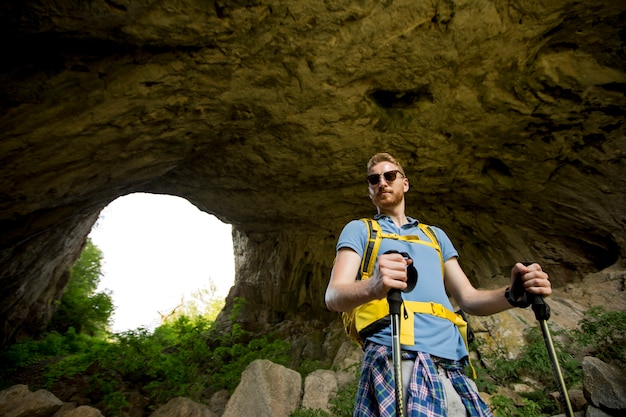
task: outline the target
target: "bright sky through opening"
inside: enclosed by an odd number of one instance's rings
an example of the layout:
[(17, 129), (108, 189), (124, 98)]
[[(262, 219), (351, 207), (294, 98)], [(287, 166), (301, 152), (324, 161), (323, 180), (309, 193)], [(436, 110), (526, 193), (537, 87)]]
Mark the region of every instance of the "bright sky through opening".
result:
[(231, 226), (223, 223), (215, 217), (201, 211), (184, 199), (172, 196), (138, 193), (118, 198), (103, 210), (90, 235), (91, 240), (103, 253), (102, 277), (98, 291), (108, 289), (113, 291), (113, 302), (116, 308), (112, 320), (112, 331), (119, 332), (144, 327), (152, 329), (160, 324), (159, 312), (167, 314), (181, 302), (181, 297), (190, 300), (192, 291), (202, 288), (208, 288), (210, 278), (217, 287), (217, 294), (225, 297), (234, 283), (234, 263)]

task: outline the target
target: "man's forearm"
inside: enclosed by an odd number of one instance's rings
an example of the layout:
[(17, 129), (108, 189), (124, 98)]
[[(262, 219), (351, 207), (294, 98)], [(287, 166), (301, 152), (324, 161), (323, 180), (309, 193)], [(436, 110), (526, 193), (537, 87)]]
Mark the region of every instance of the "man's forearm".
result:
[(349, 285), (338, 286), (340, 285), (328, 286), (325, 297), (326, 306), (332, 311), (345, 312), (350, 311), (359, 306), (375, 299), (372, 293), (367, 281), (355, 281)]
[(465, 301), (461, 307), (466, 313), (481, 316), (485, 316), (501, 312), (508, 309), (512, 308), (511, 304), (509, 304), (504, 295), (505, 291), (505, 287), (488, 290), (477, 290), (471, 298)]

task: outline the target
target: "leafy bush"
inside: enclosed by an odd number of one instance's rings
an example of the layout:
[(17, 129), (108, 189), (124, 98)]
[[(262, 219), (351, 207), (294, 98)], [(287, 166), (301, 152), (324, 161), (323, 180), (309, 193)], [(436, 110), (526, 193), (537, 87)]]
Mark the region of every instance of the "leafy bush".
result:
[(498, 388), (494, 380), (485, 368), (479, 367), (475, 367), (475, 369), (477, 376), (474, 382), (476, 383), (477, 387), (480, 392), (484, 392), (489, 394), (493, 394), (497, 392)]
[(343, 389), (338, 392), (336, 397), (330, 401), (330, 408), (333, 413), (333, 416), (338, 417), (349, 417), (353, 415), (355, 401), (358, 390), (358, 374), (357, 378)]
[[(523, 346), (521, 354), (515, 359), (510, 359), (502, 355), (494, 355), (491, 359), (494, 366), (488, 370), (488, 375), (499, 385), (505, 385), (520, 381), (522, 377), (526, 377), (543, 382), (548, 390), (557, 390), (558, 387), (553, 375), (552, 366), (541, 330), (537, 327), (532, 327), (527, 330), (526, 337), (527, 343)], [(582, 380), (582, 373), (580, 361), (571, 355), (557, 339), (553, 337), (553, 343), (565, 382), (569, 386), (579, 385)], [(559, 334), (552, 331), (552, 335)]]
[(286, 365), (289, 359), (289, 354), (290, 346), (288, 342), (274, 338), (270, 335), (255, 339), (246, 344), (237, 343), (231, 346), (221, 346), (214, 350), (211, 358), (212, 366), (219, 371), (212, 374), (210, 378), (211, 385), (226, 389), (232, 393), (239, 383), (241, 374), (250, 363), (257, 359), (268, 359), (277, 364)]
[(85, 333), (91, 335), (102, 334), (106, 332), (114, 307), (110, 291), (96, 292), (101, 276), (101, 265), (103, 256), (101, 250), (88, 239), (86, 245), (79, 258), (70, 269), (70, 279), (60, 300), (55, 301), (59, 304), (48, 326), (48, 331), (57, 331), (61, 333), (67, 332), (71, 327), (75, 329), (77, 333)]
[[(15, 352), (22, 356), (27, 356), (24, 347), (29, 347), (27, 352), (36, 352), (38, 359), (63, 354), (63, 358), (44, 367), (44, 388), (50, 388), (54, 382), (83, 374), (90, 375), (89, 395), (101, 399), (105, 405), (105, 415), (119, 415), (127, 404), (123, 392), (132, 388), (141, 389), (153, 404), (160, 404), (176, 396), (185, 396), (199, 400), (203, 392), (226, 389), (232, 392), (239, 382), (241, 374), (247, 365), (255, 359), (269, 359), (276, 363), (286, 363), (290, 347), (287, 342), (274, 338), (270, 335), (252, 339), (247, 342), (221, 346), (212, 350), (208, 346), (217, 342), (208, 340), (212, 323), (200, 317), (193, 320), (181, 315), (175, 322), (162, 325), (152, 333), (143, 328), (112, 335), (110, 340), (94, 338), (79, 352), (71, 352), (61, 349), (48, 349), (50, 343), (27, 343), (10, 350), (15, 358)], [(68, 339), (56, 334), (50, 334), (50, 339)], [(232, 341), (232, 334), (223, 338)], [(37, 354), (43, 347), (46, 354)]]
[(558, 405), (550, 395), (546, 395), (546, 391), (540, 390), (520, 394), (524, 399), (525, 397), (526, 402), (536, 407), (540, 410), (542, 414), (549, 416), (554, 416), (563, 413), (559, 404)]
[(290, 417), (330, 417), (329, 413), (321, 409), (316, 409), (300, 408), (290, 414)]
[(532, 401), (522, 399), (521, 404), (517, 404), (510, 398), (500, 395), (494, 395), (491, 400), (492, 410), (497, 417), (539, 417), (546, 416), (541, 411), (536, 403)]
[(128, 403), (125, 392), (138, 390), (155, 405), (163, 403), (176, 396), (185, 396), (201, 402), (204, 396), (222, 389), (233, 391), (238, 384), (243, 371), (254, 359), (268, 359), (280, 364), (286, 364), (289, 357), (290, 344), (271, 335), (254, 338), (236, 325), (228, 334), (220, 335), (212, 331), (213, 321), (201, 316), (194, 317), (181, 316), (156, 328), (152, 333), (144, 328), (110, 335), (106, 338), (77, 334), (72, 327), (65, 335), (52, 331), (39, 340), (28, 340), (0, 350), (0, 376), (4, 387), (11, 385), (10, 378), (25, 367), (39, 364), (42, 370), (42, 386), (31, 386), (30, 389), (51, 388), (56, 381), (71, 381), (73, 377), (88, 376), (89, 386), (84, 393), (105, 415), (120, 416)]
[(91, 336), (77, 334), (73, 328), (70, 328), (66, 334), (62, 335), (57, 332), (51, 332), (46, 334), (40, 339), (31, 339), (5, 347), (0, 350), (0, 375), (5, 377), (19, 370), (50, 359), (78, 353), (91, 348)]
[(216, 295), (217, 291), (217, 287), (210, 277), (208, 287), (200, 288), (192, 292), (191, 299), (186, 300), (183, 298), (182, 303), (164, 318), (165, 322), (173, 322), (180, 317), (185, 316), (189, 318), (202, 317), (211, 321), (214, 321), (225, 305), (225, 299)]
[(601, 306), (596, 306), (585, 312), (585, 316), (579, 323), (580, 328), (567, 333), (580, 349), (579, 351), (596, 357), (606, 362), (620, 367), (626, 370), (626, 311), (616, 311), (608, 312)]

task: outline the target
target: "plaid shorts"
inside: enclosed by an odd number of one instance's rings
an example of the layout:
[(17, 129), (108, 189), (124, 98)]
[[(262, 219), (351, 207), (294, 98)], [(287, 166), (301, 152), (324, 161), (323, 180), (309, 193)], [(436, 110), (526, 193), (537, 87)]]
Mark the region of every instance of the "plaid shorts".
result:
[[(393, 372), (390, 362), (391, 348), (370, 342), (365, 347), (365, 351), (353, 417), (396, 417), (395, 400), (395, 386)], [(405, 400), (407, 407), (407, 417), (447, 417), (447, 409), (444, 389), (433, 359), (428, 353), (403, 351), (402, 360), (411, 360), (415, 361), (408, 388), (408, 396)], [(472, 386), (463, 371), (463, 367), (460, 362), (437, 358), (437, 366), (444, 369), (455, 390), (459, 395), (468, 415), (472, 417), (493, 417), (490, 410)]]

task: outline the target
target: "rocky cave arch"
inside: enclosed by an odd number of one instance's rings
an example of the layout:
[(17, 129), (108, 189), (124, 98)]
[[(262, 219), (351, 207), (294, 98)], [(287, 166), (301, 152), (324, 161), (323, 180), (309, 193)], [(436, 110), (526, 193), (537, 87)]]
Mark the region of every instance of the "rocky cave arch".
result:
[(233, 226), (236, 257), (236, 284), (231, 296), (250, 300), (242, 321), (258, 330), (286, 320), (335, 320), (323, 305), (323, 294), (332, 264), (336, 237), (347, 220), (372, 214), (362, 175), (369, 155), (385, 149), (402, 160), (413, 185), (407, 203), (411, 215), (446, 229), (458, 246), (463, 266), (477, 285), (496, 285), (516, 259), (534, 259), (546, 265), (557, 287), (614, 264), (621, 268), (626, 250), (625, 168), (626, 66), (624, 47), (626, 4), (606, 0), (534, 2), (460, 1), (424, 2), (398, 0), (391, 2), (230, 1), (169, 3), (158, 1), (139, 1), (112, 8), (112, 2), (70, 3), (61, 8), (53, 1), (30, 3), (11, 1), (2, 4), (3, 51), (0, 105), (0, 303), (1, 343), (39, 330), (51, 314), (51, 300), (64, 289), (68, 267), (77, 256), (100, 210), (119, 196), (134, 192), (163, 193), (182, 197)]

